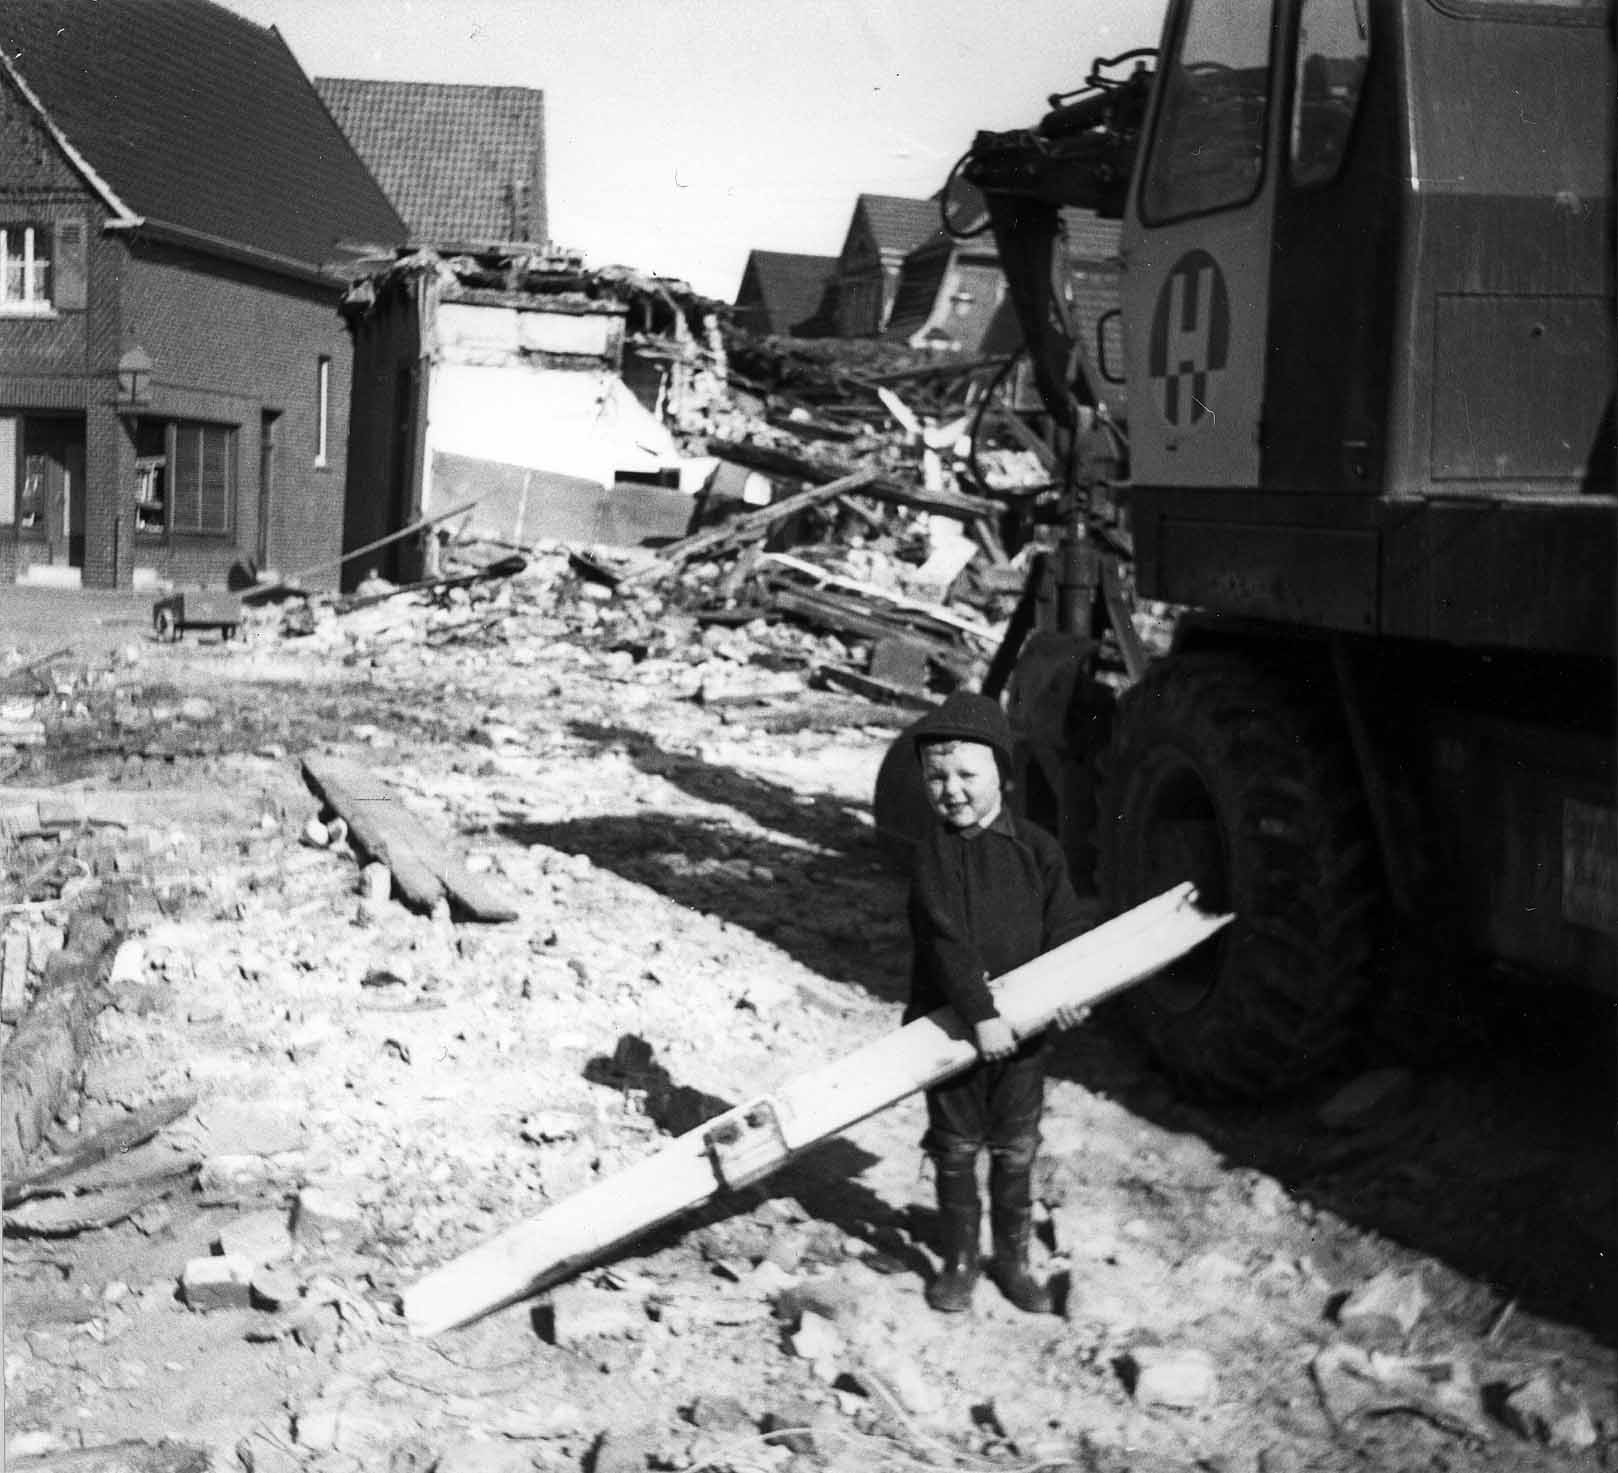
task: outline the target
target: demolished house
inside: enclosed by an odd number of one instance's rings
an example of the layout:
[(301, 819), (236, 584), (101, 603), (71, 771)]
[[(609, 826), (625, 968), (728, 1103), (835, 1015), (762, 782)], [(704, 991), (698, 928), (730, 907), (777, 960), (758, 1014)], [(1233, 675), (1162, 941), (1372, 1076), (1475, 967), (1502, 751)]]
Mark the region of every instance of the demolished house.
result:
[[(689, 529), (696, 491), (712, 466), (682, 457), (667, 421), (697, 415), (723, 391), (723, 360), (710, 304), (681, 283), (617, 268), (586, 270), (579, 255), (504, 247), (451, 256), (425, 249), (404, 253), (354, 283), (343, 306), (354, 336), (356, 365), (344, 547), (350, 581), (374, 572), (400, 582), (433, 575), (439, 539), (450, 534), (521, 548), (544, 538), (626, 546), (677, 538)], [(381, 542), (369, 561), (360, 553)]]

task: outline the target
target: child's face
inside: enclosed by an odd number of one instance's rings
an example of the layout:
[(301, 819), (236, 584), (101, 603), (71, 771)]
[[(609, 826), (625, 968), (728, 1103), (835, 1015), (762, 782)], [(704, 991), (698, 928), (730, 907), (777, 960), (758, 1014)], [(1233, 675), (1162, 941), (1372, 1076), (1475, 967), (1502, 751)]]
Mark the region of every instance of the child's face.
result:
[(1001, 806), (1001, 782), (999, 769), (992, 747), (977, 742), (955, 741), (928, 744), (921, 751), (921, 762), (924, 784), (931, 807), (940, 820), (949, 827), (957, 830), (984, 826), (996, 818)]

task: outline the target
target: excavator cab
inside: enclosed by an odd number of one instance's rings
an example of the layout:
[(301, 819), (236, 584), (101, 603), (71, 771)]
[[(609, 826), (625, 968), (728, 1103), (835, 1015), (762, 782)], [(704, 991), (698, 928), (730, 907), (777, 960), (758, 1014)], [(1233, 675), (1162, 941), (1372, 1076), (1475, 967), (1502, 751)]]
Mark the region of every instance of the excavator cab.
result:
[[(1154, 70), (1117, 84), (1099, 62), (1087, 84), (1026, 131), (980, 134), (962, 172), (982, 193), (1045, 409), (1072, 444), (1095, 400), (1093, 355), (1052, 301), (1062, 208), (1081, 205), (1121, 219), (1121, 311), (1127, 391), (1128, 479), (1103, 490), (1124, 509), (1128, 572), (1136, 593), (1177, 610), (1175, 640), (1106, 705), (1083, 670), (1095, 631), (1076, 600), (1051, 599), (1016, 659), (999, 658), (1022, 748), (1039, 755), (1049, 821), (1115, 913), (1184, 879), (1237, 921), (1215, 944), (1130, 993), (1127, 1003), (1168, 1072), (1199, 1093), (1257, 1098), (1313, 1079), (1350, 1056), (1365, 1008), (1411, 981), (1472, 973), (1474, 963), (1612, 990), (1618, 973), (1618, 675), (1618, 498), (1614, 498), (1613, 39), (1607, 0), (1170, 0)], [(1077, 510), (1065, 562), (1095, 546), (1083, 523), (1084, 477), (1069, 475)]]

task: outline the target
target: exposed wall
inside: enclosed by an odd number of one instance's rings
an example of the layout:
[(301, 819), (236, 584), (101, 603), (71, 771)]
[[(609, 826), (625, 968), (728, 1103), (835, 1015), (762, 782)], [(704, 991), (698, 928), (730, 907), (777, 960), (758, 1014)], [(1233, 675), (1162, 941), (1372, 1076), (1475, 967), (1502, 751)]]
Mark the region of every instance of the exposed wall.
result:
[[(415, 428), (422, 328), (418, 313), (415, 279), (393, 279), (385, 282), (370, 310), (352, 319), (354, 362), (343, 541), (345, 553), (375, 541), (415, 520)], [(351, 586), (371, 566), (388, 578), (403, 581), (417, 576), (421, 566), (420, 548), (397, 541), (366, 559), (344, 564), (344, 586)]]
[[(272, 497), (264, 548), (267, 564), (283, 574), (337, 561), (342, 541), (352, 363), (352, 342), (337, 311), (337, 289), (303, 284), (154, 244), (139, 243), (132, 249), (123, 295), (123, 339), (144, 349), (153, 362), (150, 417), (204, 420), (236, 427), (236, 495), (231, 535), (220, 538), (174, 537), (169, 543), (136, 541), (132, 499), (120, 509), (120, 533), (139, 567), (154, 569), (179, 584), (222, 581), (236, 561), (257, 561), (260, 545), (260, 447), (264, 413), (274, 415)], [(324, 465), (317, 464), (317, 377), (320, 358), (329, 359), (327, 452)], [(336, 587), (338, 569), (331, 565), (307, 578), (310, 587)]]

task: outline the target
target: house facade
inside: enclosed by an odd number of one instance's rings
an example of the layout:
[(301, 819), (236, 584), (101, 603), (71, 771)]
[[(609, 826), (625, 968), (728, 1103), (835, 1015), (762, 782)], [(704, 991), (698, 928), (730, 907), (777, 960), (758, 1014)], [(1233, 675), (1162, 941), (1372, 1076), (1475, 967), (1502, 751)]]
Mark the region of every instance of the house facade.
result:
[(412, 243), (440, 248), (548, 242), (544, 93), (532, 88), (318, 77), (314, 85), (336, 121), (404, 221)]
[[(99, 588), (217, 585), (260, 569), (297, 570), (335, 560), (341, 545), (352, 346), (339, 311), (345, 259), (401, 242), (405, 228), (338, 129), (279, 36), (204, 0), (8, 0), (0, 15), (0, 579)], [(310, 579), (335, 584), (335, 567)]]
[(892, 310), (905, 257), (915, 248), (931, 238), (939, 229), (939, 207), (935, 201), (863, 193), (857, 200), (838, 260), (836, 320), (839, 338), (876, 337), (885, 330)]

